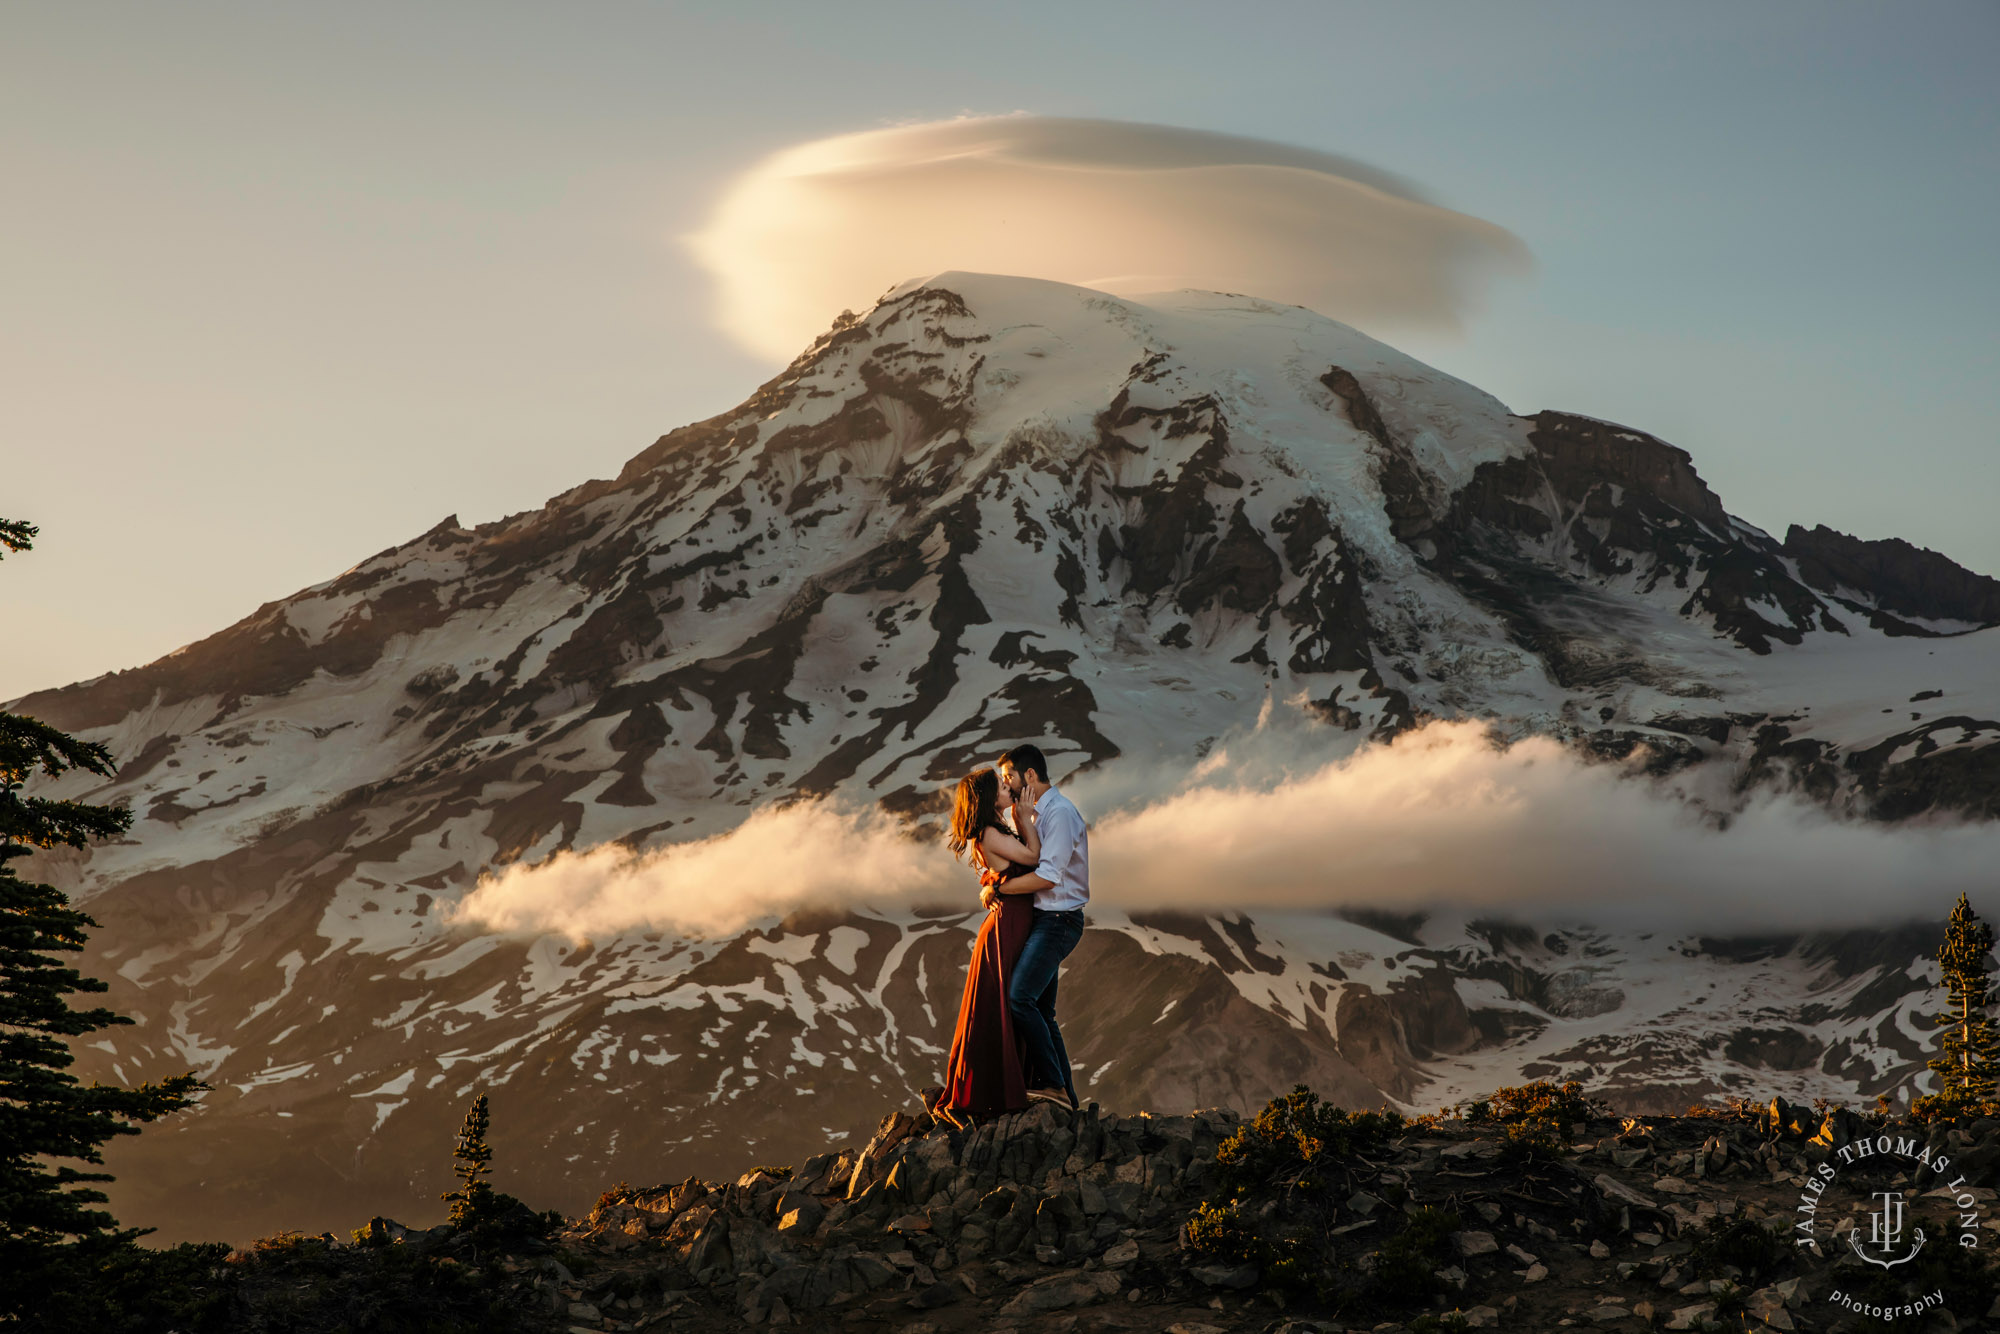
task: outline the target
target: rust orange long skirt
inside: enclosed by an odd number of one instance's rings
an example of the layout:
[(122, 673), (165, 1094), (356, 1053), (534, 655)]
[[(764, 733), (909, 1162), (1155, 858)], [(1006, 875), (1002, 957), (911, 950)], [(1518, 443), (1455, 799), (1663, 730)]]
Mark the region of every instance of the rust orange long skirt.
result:
[(1032, 928), (1032, 895), (1004, 895), (997, 910), (989, 911), (977, 935), (971, 955), (956, 1030), (944, 1072), (944, 1091), (938, 1103), (956, 1114), (984, 1115), (1023, 1110), (1027, 1105), (1023, 1052), (1012, 1023), (1005, 996), (1012, 970)]

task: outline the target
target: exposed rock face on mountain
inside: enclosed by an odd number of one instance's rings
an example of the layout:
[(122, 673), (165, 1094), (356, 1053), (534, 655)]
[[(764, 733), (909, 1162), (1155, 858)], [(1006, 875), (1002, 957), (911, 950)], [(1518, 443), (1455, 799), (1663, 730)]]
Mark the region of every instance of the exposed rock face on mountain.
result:
[(1887, 634), (1935, 636), (2000, 625), (2000, 581), (1969, 572), (1940, 554), (1897, 539), (1863, 541), (1819, 525), (1809, 531), (1792, 524), (1787, 533), (1783, 551), (1797, 563), (1801, 578), (1815, 589), (1831, 595)]
[[(1791, 784), (1847, 816), (2000, 815), (2000, 653), (1991, 582), (1916, 549), (1794, 529), (1783, 544), (1728, 514), (1682, 451), (1636, 431), (1556, 412), (1518, 418), (1493, 399), (1330, 320), (1242, 297), (1185, 293), (1147, 305), (1053, 283), (944, 274), (841, 323), (738, 409), (660, 438), (611, 481), (588, 482), (535, 511), (468, 530), (453, 520), (156, 663), (12, 704), (109, 745), (127, 764), (93, 799), (130, 801), (139, 818), (126, 842), (41, 864), (104, 921), (95, 961), (140, 1023), (86, 1054), (111, 1073), (197, 1066), (218, 1086), (200, 1114), (119, 1150), (127, 1218), (184, 1230), (189, 1199), (238, 1232), (382, 1201), (473, 1085), (495, 1086), (500, 1138), (551, 1146), (542, 1191), (585, 1192), (608, 1175), (659, 1176), (851, 1130), (885, 1087), (929, 1083), (947, 1038), (972, 917), (834, 910), (721, 940), (510, 941), (445, 930), (439, 913), (489, 868), (615, 841), (641, 847), (726, 832), (758, 805), (824, 796), (922, 821), (938, 811), (941, 785), (1014, 741), (1039, 740), (1061, 775), (1120, 766), (1133, 793), (1171, 780), (1274, 697), (1309, 699), (1330, 757), (1430, 718), (1475, 717), (1665, 768), (1702, 765), (1736, 788)], [(1439, 1100), (1527, 1064), (1597, 1079), (1632, 1103), (1657, 1105), (1789, 1070), (1794, 1091), (1893, 1087), (1924, 1058), (1911, 1022), (1929, 942), (1883, 935), (1767, 947), (1429, 923), (1396, 932), (1335, 918), (1162, 917), (1102, 911), (1064, 990), (1074, 1052), (1095, 1089), (1132, 1106), (1253, 1105), (1300, 1079), (1354, 1102)]]

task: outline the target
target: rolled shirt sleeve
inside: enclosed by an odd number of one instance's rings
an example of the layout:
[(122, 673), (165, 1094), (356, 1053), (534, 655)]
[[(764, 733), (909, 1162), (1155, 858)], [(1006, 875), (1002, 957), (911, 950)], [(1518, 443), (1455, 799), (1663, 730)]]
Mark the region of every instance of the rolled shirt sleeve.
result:
[(1041, 854), (1036, 873), (1049, 882), (1050, 889), (1040, 893), (1058, 893), (1073, 889), (1073, 876), (1068, 872), (1082, 831), (1081, 817), (1074, 805), (1065, 800), (1054, 804), (1045, 823), (1040, 824)]

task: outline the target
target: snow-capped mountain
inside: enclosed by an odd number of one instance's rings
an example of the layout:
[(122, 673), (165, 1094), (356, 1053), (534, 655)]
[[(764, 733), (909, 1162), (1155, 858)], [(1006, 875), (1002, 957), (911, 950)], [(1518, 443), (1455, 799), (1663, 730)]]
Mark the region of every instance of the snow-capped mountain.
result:
[[(1923, 549), (1795, 527), (1780, 541), (1729, 515), (1682, 451), (1636, 430), (1551, 411), (1528, 417), (1349, 328), (1297, 308), (1202, 292), (1135, 301), (1043, 281), (945, 273), (844, 320), (738, 409), (661, 437), (611, 481), (589, 481), (535, 511), (468, 530), (453, 520), (151, 665), (10, 704), (109, 745), (125, 766), (93, 799), (129, 801), (139, 818), (123, 843), (38, 862), (103, 921), (92, 960), (138, 1027), (112, 1031), (88, 1060), (121, 1078), (195, 1065), (216, 1085), (201, 1111), (116, 1150), (123, 1217), (187, 1236), (327, 1225), (439, 1190), (451, 1129), (472, 1086), (495, 1092), (497, 1145), (518, 1193), (572, 1206), (615, 1176), (664, 1178), (738, 1161), (747, 1142), (783, 1157), (865, 1123), (936, 1073), (975, 916), (831, 908), (722, 939), (513, 940), (446, 929), (440, 913), (489, 868), (614, 841), (643, 847), (726, 832), (757, 806), (826, 795), (919, 822), (938, 810), (942, 785), (1017, 740), (1040, 741), (1060, 775), (1110, 764), (1175, 773), (1276, 697), (1309, 699), (1330, 756), (1433, 718), (1470, 718), (1720, 778), (1725, 791), (1787, 784), (1851, 819), (2000, 814), (2000, 585)], [(1738, 942), (1412, 918), (1099, 912), (1064, 991), (1072, 1048), (1094, 1097), (1125, 1106), (1252, 1105), (1300, 1080), (1351, 1101), (1432, 1104), (1539, 1073), (1594, 1077), (1631, 1107), (1677, 1107), (1710, 1092), (1878, 1091), (1923, 1061), (1924, 932)]]

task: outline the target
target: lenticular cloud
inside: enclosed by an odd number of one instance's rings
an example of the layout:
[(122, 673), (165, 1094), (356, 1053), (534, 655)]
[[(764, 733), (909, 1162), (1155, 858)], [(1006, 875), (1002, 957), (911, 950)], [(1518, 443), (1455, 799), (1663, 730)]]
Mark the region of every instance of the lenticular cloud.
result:
[(1154, 125), (1020, 115), (947, 121), (842, 136), (795, 146), (762, 161), (731, 184), (704, 229), (688, 243), (718, 283), (719, 320), (726, 332), (758, 354), (787, 359), (821, 332), (843, 308), (857, 309), (906, 279), (952, 269), (1018, 274), (1130, 294), (1189, 288), (1235, 291), (1298, 304), (1372, 331), (1457, 328), (1495, 272), (1527, 267), (1527, 251), (1515, 237), (1493, 224), (1431, 204), (1406, 182), (1353, 160), (1267, 141)]

